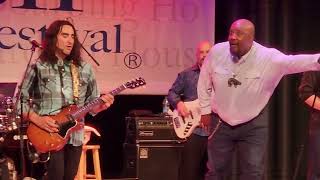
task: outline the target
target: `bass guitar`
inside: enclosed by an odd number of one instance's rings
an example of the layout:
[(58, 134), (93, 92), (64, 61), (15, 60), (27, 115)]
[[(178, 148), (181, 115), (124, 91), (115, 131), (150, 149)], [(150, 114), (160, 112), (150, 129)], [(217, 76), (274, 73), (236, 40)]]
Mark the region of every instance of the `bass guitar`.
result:
[[(84, 123), (79, 122), (83, 117), (95, 107), (104, 103), (104, 101), (100, 98), (98, 98), (81, 107), (76, 106), (78, 105), (72, 105), (64, 108), (56, 115), (50, 116), (55, 120), (59, 126), (59, 131), (54, 133), (50, 133), (42, 129), (33, 123), (30, 123), (27, 129), (27, 135), (29, 140), (38, 152), (43, 153), (53, 151), (57, 151), (63, 148), (67, 142), (69, 138), (70, 134), (76, 130), (83, 128)], [(129, 81), (123, 84), (114, 90), (110, 91), (110, 94), (114, 96), (118, 94), (127, 88), (132, 89), (142, 86), (147, 85), (144, 79), (140, 77), (135, 79), (136, 80)]]
[(195, 128), (200, 125), (201, 113), (199, 102), (198, 98), (197, 100), (186, 102), (184, 102), (185, 105), (189, 111), (190, 115), (186, 117), (182, 117), (178, 112), (176, 109), (172, 112), (173, 122), (174, 129), (176, 134), (179, 138), (186, 138), (190, 136)]

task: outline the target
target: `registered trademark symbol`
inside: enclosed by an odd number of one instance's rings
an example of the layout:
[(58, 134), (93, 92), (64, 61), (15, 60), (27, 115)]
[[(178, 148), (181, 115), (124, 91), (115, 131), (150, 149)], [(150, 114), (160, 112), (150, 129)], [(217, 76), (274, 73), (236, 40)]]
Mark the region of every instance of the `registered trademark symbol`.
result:
[(124, 62), (127, 67), (131, 69), (135, 69), (141, 66), (142, 62), (142, 59), (140, 55), (134, 52), (130, 53), (128, 53), (124, 58)]

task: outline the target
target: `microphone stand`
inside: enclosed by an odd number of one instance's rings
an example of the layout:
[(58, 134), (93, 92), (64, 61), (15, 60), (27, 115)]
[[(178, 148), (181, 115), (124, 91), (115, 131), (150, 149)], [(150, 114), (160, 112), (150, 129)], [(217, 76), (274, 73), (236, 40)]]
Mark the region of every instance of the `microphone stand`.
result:
[[(83, 44), (84, 40), (81, 44), (79, 41), (79, 43), (81, 47), (89, 56), (94, 62), (97, 66), (101, 66), (100, 65), (96, 59), (87, 51), (88, 50), (84, 48)], [(67, 17), (65, 20), (70, 22), (70, 23), (74, 25), (74, 22), (72, 18), (71, 17)]]
[[(25, 177), (26, 173), (25, 164), (26, 164), (24, 156), (24, 142), (23, 133), (22, 131), (24, 118), (23, 117), (23, 95), (21, 90), (25, 80), (26, 75), (31, 63), (33, 55), (35, 51), (36, 47), (35, 45), (32, 45), (30, 58), (29, 59), (26, 69), (25, 69), (23, 77), (19, 86), (18, 85), (18, 90), (16, 94), (16, 100), (20, 100), (20, 124), (18, 128), (18, 131), (20, 143), (20, 169), (22, 178)], [(17, 109), (18, 104), (16, 104), (15, 107)]]

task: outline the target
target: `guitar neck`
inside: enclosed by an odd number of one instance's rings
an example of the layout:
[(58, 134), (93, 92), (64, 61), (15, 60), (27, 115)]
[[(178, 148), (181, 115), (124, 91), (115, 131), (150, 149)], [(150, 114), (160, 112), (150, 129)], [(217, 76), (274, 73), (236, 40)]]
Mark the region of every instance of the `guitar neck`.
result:
[(122, 85), (117, 88), (109, 92), (112, 96), (114, 96), (118, 94), (127, 88), (126, 87), (125, 85)]
[[(78, 109), (70, 114), (71, 115), (73, 119), (78, 119), (83, 117), (94, 108), (99, 105), (103, 104), (105, 102), (100, 98), (98, 98), (90, 102), (84, 106)], [(125, 87), (127, 86), (122, 85), (117, 88), (109, 92), (110, 94), (114, 96), (118, 94), (127, 88)]]

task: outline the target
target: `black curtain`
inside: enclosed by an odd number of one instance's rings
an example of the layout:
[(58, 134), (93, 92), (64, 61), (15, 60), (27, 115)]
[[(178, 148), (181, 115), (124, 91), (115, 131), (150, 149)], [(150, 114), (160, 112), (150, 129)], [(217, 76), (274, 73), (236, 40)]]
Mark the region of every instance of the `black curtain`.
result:
[[(276, 48), (287, 54), (310, 53), (314, 53), (319, 52), (320, 12), (319, 14), (320, 1), (314, 0), (222, 0), (216, 0), (216, 30), (215, 43), (226, 41), (230, 24), (235, 20), (241, 18), (245, 18), (251, 20), (256, 26), (256, 41), (266, 46)], [(285, 180), (289, 179), (298, 180), (306, 179), (307, 131), (308, 133), (308, 120), (309, 110), (298, 97), (297, 90), (301, 76), (301, 73), (284, 77), (276, 89), (268, 105), (268, 110), (270, 125), (270, 133), (267, 159), (266, 160), (266, 172), (265, 179), (275, 180), (278, 179)], [(234, 163), (230, 179), (237, 179), (237, 167), (242, 164)]]

